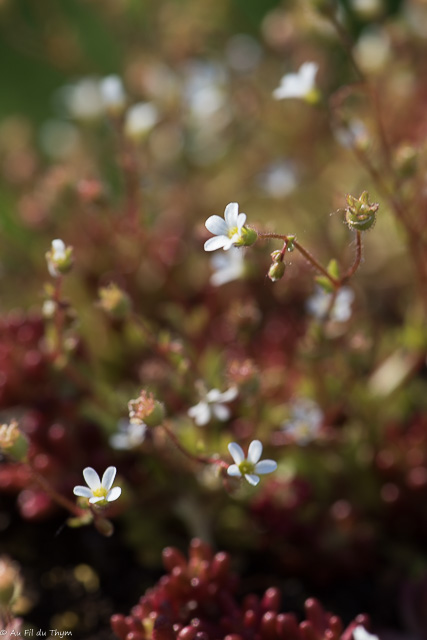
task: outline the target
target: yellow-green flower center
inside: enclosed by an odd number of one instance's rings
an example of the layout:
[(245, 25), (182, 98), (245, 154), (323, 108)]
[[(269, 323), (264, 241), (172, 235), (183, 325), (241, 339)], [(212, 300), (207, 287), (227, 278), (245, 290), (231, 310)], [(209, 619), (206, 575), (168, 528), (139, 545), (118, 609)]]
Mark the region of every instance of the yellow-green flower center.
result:
[(105, 499), (108, 493), (108, 490), (101, 486), (101, 487), (98, 488), (92, 491), (94, 497), (101, 497)]
[(237, 227), (233, 227), (228, 230), (228, 236), (230, 239), (234, 237), (237, 233), (238, 235), (238, 227), (236, 226)]
[(242, 475), (251, 474), (255, 473), (255, 464), (247, 460), (243, 460), (238, 466), (239, 469)]

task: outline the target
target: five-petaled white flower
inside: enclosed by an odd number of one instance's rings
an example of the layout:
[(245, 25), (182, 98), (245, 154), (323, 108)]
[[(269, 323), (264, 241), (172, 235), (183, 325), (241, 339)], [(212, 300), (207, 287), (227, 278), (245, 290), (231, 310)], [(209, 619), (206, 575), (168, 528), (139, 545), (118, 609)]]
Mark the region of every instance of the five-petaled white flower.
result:
[(372, 634), (367, 631), (363, 626), (359, 625), (353, 631), (353, 636), (354, 640), (379, 640), (378, 636)]
[(235, 463), (229, 466), (227, 470), (228, 475), (235, 477), (244, 477), (251, 485), (255, 486), (259, 483), (260, 479), (257, 474), (267, 474), (277, 470), (277, 463), (272, 460), (259, 460), (262, 454), (263, 446), (259, 440), (253, 440), (249, 446), (247, 458), (246, 459), (242, 449), (238, 444), (233, 442), (228, 445), (228, 449)]
[(238, 212), (238, 203), (230, 203), (225, 207), (224, 219), (217, 215), (210, 216), (205, 223), (206, 228), (216, 236), (205, 241), (204, 247), (205, 251), (213, 251), (222, 248), (227, 251), (231, 246), (245, 244), (242, 235), (243, 228), (246, 221), (246, 214)]
[(199, 403), (188, 410), (188, 415), (193, 418), (197, 426), (203, 426), (207, 424), (213, 415), (216, 418), (221, 421), (226, 421), (230, 416), (230, 410), (223, 403), (232, 401), (237, 397), (238, 391), (236, 387), (232, 387), (226, 391), (221, 393), (218, 389), (211, 389)]
[(299, 98), (304, 99), (310, 102), (315, 102), (318, 97), (318, 92), (315, 86), (315, 77), (318, 70), (318, 65), (314, 62), (306, 62), (301, 65), (298, 72), (285, 74), (282, 78), (279, 86), (273, 92), (273, 97), (278, 100), (292, 98)]
[(83, 475), (88, 487), (80, 486), (74, 487), (73, 491), (74, 495), (87, 498), (91, 504), (96, 504), (99, 506), (103, 506), (119, 498), (121, 494), (121, 487), (116, 487), (112, 488), (113, 483), (116, 475), (117, 467), (109, 466), (104, 473), (101, 481), (97, 472), (93, 468), (88, 467), (83, 470)]
[(323, 412), (316, 403), (306, 398), (300, 398), (293, 403), (291, 410), (291, 417), (282, 426), (282, 430), (287, 434), (291, 436), (297, 444), (304, 446), (317, 438), (320, 432), (324, 418)]

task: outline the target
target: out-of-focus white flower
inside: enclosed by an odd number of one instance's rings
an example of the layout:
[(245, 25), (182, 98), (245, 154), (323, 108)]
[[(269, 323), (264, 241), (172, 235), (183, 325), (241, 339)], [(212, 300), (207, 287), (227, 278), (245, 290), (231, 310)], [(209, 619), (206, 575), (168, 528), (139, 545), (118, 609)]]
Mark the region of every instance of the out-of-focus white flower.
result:
[(316, 403), (306, 398), (301, 398), (294, 402), (291, 408), (291, 414), (290, 419), (285, 422), (282, 426), (282, 430), (293, 438), (297, 444), (304, 446), (318, 437), (324, 417), (323, 413)]
[(55, 314), (57, 307), (57, 303), (54, 301), (49, 299), (44, 301), (42, 308), (42, 313), (44, 318), (48, 319), (52, 318)]
[(116, 75), (109, 75), (102, 79), (99, 84), (101, 97), (105, 109), (113, 113), (121, 113), (126, 104), (126, 96), (121, 78)]
[(365, 147), (369, 142), (369, 138), (367, 129), (363, 121), (355, 119), (350, 121), (346, 127), (339, 127), (333, 132), (338, 143), (344, 148)]
[(244, 259), (242, 250), (233, 246), (227, 253), (218, 253), (213, 256), (211, 262), (214, 272), (211, 276), (210, 283), (214, 286), (220, 286), (229, 282), (240, 278), (244, 272)]
[(137, 103), (128, 109), (125, 118), (124, 129), (127, 136), (132, 139), (137, 140), (144, 138), (147, 133), (153, 128), (158, 121), (159, 118), (157, 108), (151, 103)]
[(191, 118), (200, 123), (213, 118), (227, 103), (227, 94), (226, 90), (227, 80), (227, 75), (225, 69), (222, 65), (209, 62), (193, 61), (188, 64), (184, 70), (184, 102)]
[(236, 387), (232, 387), (225, 392), (221, 392), (217, 389), (211, 389), (199, 403), (188, 410), (188, 415), (194, 419), (197, 426), (204, 426), (211, 420), (212, 416), (221, 421), (226, 421), (230, 416), (230, 410), (224, 403), (233, 401), (238, 396), (238, 391)]
[(352, 315), (351, 305), (354, 299), (354, 292), (349, 287), (342, 287), (337, 293), (331, 309), (330, 307), (333, 294), (325, 292), (321, 287), (318, 287), (315, 293), (307, 300), (306, 307), (308, 312), (319, 320), (323, 320), (328, 317), (335, 322), (346, 322)]
[(51, 249), (46, 253), (46, 257), (48, 269), (51, 276), (56, 278), (66, 273), (71, 269), (73, 260), (72, 251), (72, 247), (67, 247), (61, 239), (54, 239), (51, 244)]
[(259, 461), (262, 454), (263, 446), (259, 440), (253, 440), (249, 446), (248, 453), (246, 459), (242, 449), (238, 444), (233, 442), (228, 445), (228, 449), (235, 463), (229, 466), (227, 470), (228, 475), (235, 477), (244, 477), (251, 485), (256, 486), (260, 480), (258, 474), (267, 474), (277, 470), (277, 463), (271, 459)]
[(121, 487), (112, 487), (117, 471), (116, 467), (110, 465), (104, 473), (101, 481), (97, 472), (93, 468), (88, 467), (83, 470), (83, 475), (88, 487), (76, 486), (73, 490), (74, 495), (81, 497), (88, 498), (90, 503), (100, 506), (104, 506), (120, 497), (121, 491)]
[(353, 630), (353, 636), (354, 640), (380, 640), (377, 636), (370, 633), (362, 626), (360, 625)]
[(295, 168), (291, 162), (287, 161), (277, 161), (269, 166), (261, 176), (259, 182), (261, 187), (269, 197), (280, 199), (287, 196), (297, 187), (297, 174)]
[(226, 250), (230, 249), (232, 245), (242, 245), (244, 242), (242, 233), (244, 225), (246, 221), (246, 214), (238, 212), (238, 203), (229, 203), (226, 207), (224, 215), (224, 219), (217, 215), (210, 216), (205, 223), (206, 228), (216, 236), (205, 241), (204, 247), (205, 251), (213, 251), (222, 248)]
[(128, 450), (136, 448), (144, 441), (146, 433), (147, 427), (144, 423), (139, 422), (137, 423), (124, 419), (119, 420), (118, 427), (119, 432), (110, 436), (110, 443), (113, 448), (119, 450)]
[(384, 5), (383, 0), (350, 0), (350, 4), (353, 10), (363, 19), (369, 20), (378, 17), (383, 13), (384, 9)]
[(304, 62), (301, 66), (298, 72), (285, 74), (281, 79), (279, 87), (273, 91), (273, 97), (278, 100), (292, 98), (298, 98), (303, 99), (310, 103), (317, 102), (319, 95), (315, 85), (315, 77), (318, 70), (318, 65), (314, 62)]
[(104, 105), (101, 93), (99, 79), (89, 77), (83, 78), (74, 84), (66, 86), (62, 91), (63, 98), (67, 109), (71, 117), (77, 120), (84, 121), (90, 121), (98, 119), (104, 115)]
[(385, 30), (377, 27), (369, 27), (362, 32), (354, 48), (354, 54), (356, 59), (362, 70), (368, 73), (376, 73), (381, 72), (389, 61), (392, 53), (390, 38)]

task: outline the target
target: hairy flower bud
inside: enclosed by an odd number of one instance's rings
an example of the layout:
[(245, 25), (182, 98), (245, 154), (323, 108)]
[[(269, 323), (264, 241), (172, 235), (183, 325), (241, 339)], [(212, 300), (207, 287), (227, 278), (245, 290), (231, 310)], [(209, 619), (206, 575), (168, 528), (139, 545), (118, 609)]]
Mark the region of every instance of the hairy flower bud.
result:
[(131, 423), (144, 423), (149, 427), (153, 427), (157, 426), (163, 422), (165, 416), (165, 412), (163, 404), (156, 400), (152, 394), (143, 390), (138, 398), (133, 400), (129, 401), (128, 405), (129, 411), (129, 418)]
[(273, 283), (279, 280), (283, 277), (285, 272), (286, 266), (283, 260), (284, 256), (280, 250), (277, 250), (271, 253), (272, 263), (270, 267), (268, 272), (268, 276)]
[(4, 451), (14, 459), (21, 461), (25, 459), (28, 451), (28, 440), (20, 430), (17, 422), (14, 419), (11, 423), (0, 425), (0, 450)]
[(235, 246), (250, 246), (254, 244), (258, 238), (258, 234), (256, 230), (252, 228), (243, 227), (241, 231), (240, 239), (236, 243), (235, 241)]
[(345, 219), (350, 229), (358, 231), (365, 231), (373, 227), (376, 221), (376, 214), (379, 207), (379, 203), (369, 203), (368, 191), (364, 191), (358, 199), (350, 195), (346, 198), (348, 206), (345, 212)]
[(73, 248), (70, 246), (66, 246), (61, 239), (56, 239), (52, 241), (51, 248), (45, 255), (49, 272), (52, 277), (58, 277), (67, 273), (70, 271), (73, 265)]
[(110, 283), (107, 287), (103, 287), (99, 289), (99, 305), (103, 310), (116, 319), (123, 319), (128, 315), (131, 309), (131, 301), (128, 295), (123, 291), (114, 283)]
[(22, 584), (22, 580), (19, 571), (19, 567), (6, 556), (2, 556), (0, 559), (0, 609), (9, 609), (21, 592)]

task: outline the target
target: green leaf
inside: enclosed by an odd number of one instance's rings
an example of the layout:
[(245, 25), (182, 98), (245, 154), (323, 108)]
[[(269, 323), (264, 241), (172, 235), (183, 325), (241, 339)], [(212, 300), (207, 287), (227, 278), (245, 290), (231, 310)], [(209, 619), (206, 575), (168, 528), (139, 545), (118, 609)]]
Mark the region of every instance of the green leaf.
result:
[(334, 291), (334, 287), (330, 280), (325, 276), (317, 276), (315, 279), (318, 285), (327, 293), (333, 293)]

